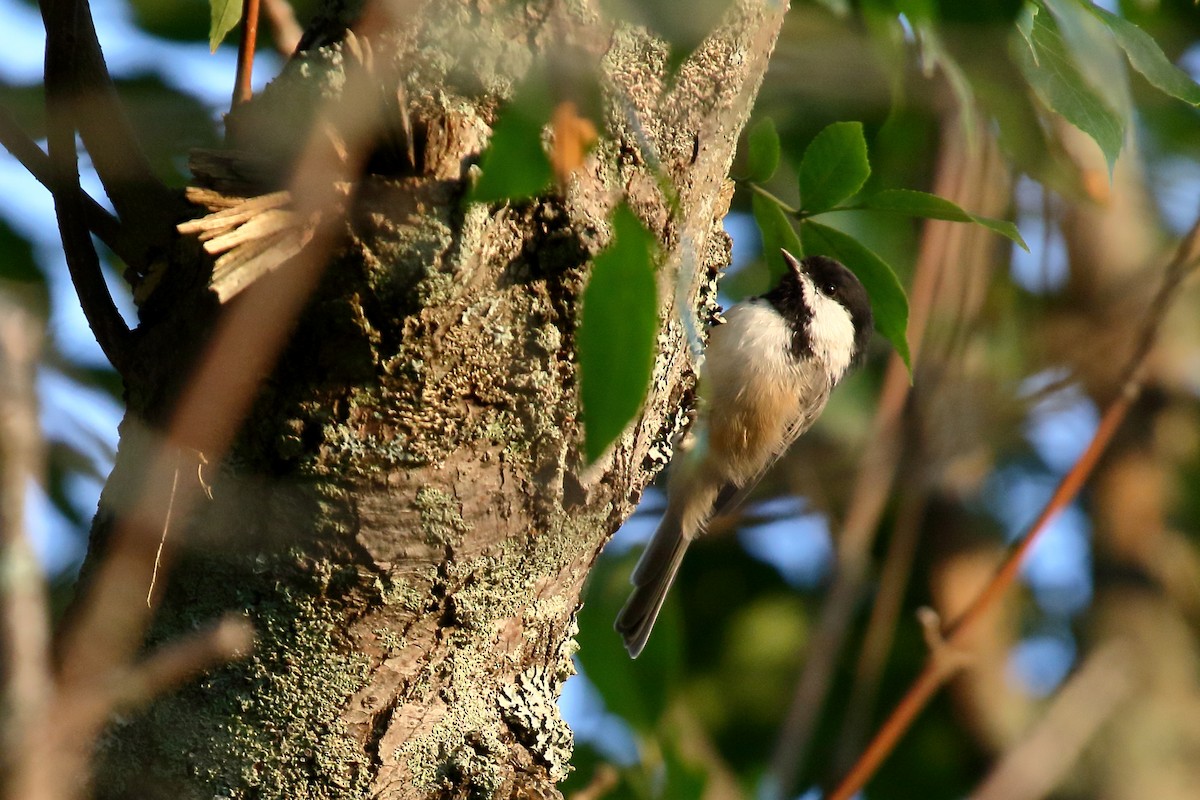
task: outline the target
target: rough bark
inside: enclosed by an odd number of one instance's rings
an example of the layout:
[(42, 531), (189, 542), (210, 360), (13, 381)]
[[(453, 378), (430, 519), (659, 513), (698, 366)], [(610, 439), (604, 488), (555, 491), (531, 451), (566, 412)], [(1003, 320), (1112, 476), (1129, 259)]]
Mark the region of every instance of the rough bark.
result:
[[(260, 634), (256, 653), (113, 727), (101, 752), (100, 795), (112, 797), (556, 797), (571, 754), (571, 733), (555, 710), (561, 682), (571, 674), (576, 610), (589, 567), (663, 462), (690, 392), (691, 370), (685, 325), (729, 256), (720, 224), (732, 193), (727, 173), (786, 8), (742, 0), (673, 77), (666, 47), (644, 31), (606, 23), (586, 3), (447, 1), (409, 4), (404, 19), (366, 33), (380, 75), (398, 75), (420, 139), (415, 170), (370, 169), (355, 186), (339, 247), (228, 459), (205, 469), (214, 496), (171, 535), (186, 540), (150, 637), (158, 641), (232, 608), (250, 618)], [(650, 394), (641, 417), (598, 465), (583, 466), (574, 349), (578, 299), (592, 257), (607, 241), (606, 213), (623, 196), (664, 245), (659, 271), (664, 326)], [(566, 191), (527, 202), (486, 206), (464, 202), (470, 166), (486, 142), (497, 108), (531, 64), (567, 44), (597, 62), (607, 109), (603, 139)], [(92, 559), (98, 558), (119, 497), (138, 479), (137, 430), (161, 420), (214, 307), (193, 242), (181, 242), (169, 266), (143, 293), (140, 372), (130, 377), (125, 439), (93, 535)], [(285, 161), (310, 105), (341, 90), (348, 52), (333, 24), (259, 101), (230, 122), (236, 144), (262, 162)], [(674, 213), (649, 162), (655, 159), (679, 196)]]

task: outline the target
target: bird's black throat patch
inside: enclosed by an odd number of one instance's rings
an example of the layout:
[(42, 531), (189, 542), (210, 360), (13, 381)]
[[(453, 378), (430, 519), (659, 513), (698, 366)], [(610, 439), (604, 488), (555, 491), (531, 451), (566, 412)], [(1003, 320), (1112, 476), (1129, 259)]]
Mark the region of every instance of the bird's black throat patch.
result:
[(789, 271), (774, 288), (762, 296), (783, 318), (788, 325), (792, 335), (790, 349), (793, 356), (798, 359), (812, 356), (812, 350), (808, 326), (813, 313), (804, 294), (804, 288), (797, 276)]

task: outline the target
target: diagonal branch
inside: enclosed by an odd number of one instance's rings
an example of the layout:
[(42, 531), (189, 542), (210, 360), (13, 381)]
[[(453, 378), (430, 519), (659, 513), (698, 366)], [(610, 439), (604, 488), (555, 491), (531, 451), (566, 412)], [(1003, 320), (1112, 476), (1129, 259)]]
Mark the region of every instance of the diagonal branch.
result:
[[(29, 135), (23, 130), (7, 110), (0, 106), (0, 145), (7, 149), (36, 180), (49, 190), (52, 179), (52, 166), (49, 158)], [(136, 269), (141, 265), (134, 260), (138, 256), (122, 245), (120, 222), (92, 197), (83, 192), (84, 213), (88, 229), (121, 258)]]
[(1023, 560), (1049, 522), (1074, 499), (1092, 472), (1141, 390), (1148, 367), (1148, 357), (1156, 342), (1165, 316), (1183, 281), (1200, 263), (1200, 221), (1199, 217), (1182, 241), (1167, 266), (1161, 286), (1149, 308), (1135, 350), (1123, 372), (1122, 390), (1105, 412), (1087, 449), (1063, 479), (1033, 525), (1012, 549), (1001, 567), (964, 613), (950, 626), (943, 642), (931, 652), (925, 667), (840, 785), (829, 796), (830, 800), (848, 800), (864, 786), (938, 689), (957, 672), (957, 668), (948, 668), (942, 654), (964, 648), (969, 633), (1011, 587), (1018, 575)]

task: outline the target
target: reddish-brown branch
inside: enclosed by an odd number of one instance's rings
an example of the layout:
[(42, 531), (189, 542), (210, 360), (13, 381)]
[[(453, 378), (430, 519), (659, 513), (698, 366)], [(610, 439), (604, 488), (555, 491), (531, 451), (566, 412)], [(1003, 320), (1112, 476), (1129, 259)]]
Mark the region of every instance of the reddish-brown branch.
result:
[[(1087, 449), (1061, 482), (1038, 518), (1011, 551), (1001, 567), (958, 620), (949, 627), (944, 646), (954, 650), (964, 645), (971, 630), (1009, 589), (1015, 581), (1024, 558), (1050, 520), (1072, 501), (1085, 483), (1140, 391), (1147, 367), (1147, 358), (1153, 347), (1170, 303), (1184, 279), (1200, 259), (1200, 222), (1199, 218), (1177, 249), (1165, 272), (1163, 283), (1150, 307), (1136, 348), (1126, 368), (1122, 391), (1107, 409)], [(952, 662), (955, 668), (950, 669), (935, 649), (922, 671), (841, 784), (829, 796), (829, 800), (848, 800), (864, 786), (934, 694), (961, 666), (960, 660)]]
[(243, 0), (243, 10), (241, 22), (241, 34), (239, 46), (236, 73), (235, 86), (232, 101), (234, 107), (249, 100), (252, 96), (252, 72), (257, 36), (260, 0)]

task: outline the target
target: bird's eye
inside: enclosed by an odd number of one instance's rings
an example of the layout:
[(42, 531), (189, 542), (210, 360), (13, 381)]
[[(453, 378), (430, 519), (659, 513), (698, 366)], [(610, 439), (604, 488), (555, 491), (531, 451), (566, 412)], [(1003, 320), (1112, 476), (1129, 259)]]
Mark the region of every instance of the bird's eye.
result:
[(832, 297), (836, 293), (837, 289), (837, 285), (831, 282), (826, 282), (822, 287), (822, 292), (826, 295)]

